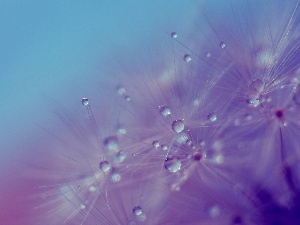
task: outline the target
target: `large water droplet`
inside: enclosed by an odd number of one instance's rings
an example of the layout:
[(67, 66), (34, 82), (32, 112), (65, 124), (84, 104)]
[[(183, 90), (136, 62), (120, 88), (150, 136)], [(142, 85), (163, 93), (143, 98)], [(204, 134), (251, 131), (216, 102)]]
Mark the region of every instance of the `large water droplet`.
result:
[(219, 46), (223, 49), (227, 46), (226, 45), (224, 42), (220, 42)]
[(207, 117), (211, 122), (215, 122), (217, 119), (217, 115), (214, 113), (209, 113), (208, 117)]
[(108, 172), (111, 168), (111, 166), (108, 161), (105, 160), (100, 162), (99, 167), (103, 172)]
[(107, 137), (104, 141), (104, 144), (107, 149), (107, 150), (111, 151), (115, 151), (118, 150), (118, 138), (115, 136), (109, 136), (111, 137)]
[(178, 36), (176, 32), (172, 32), (171, 35), (172, 38), (176, 39)]
[(165, 106), (160, 106), (159, 109), (161, 115), (165, 117), (169, 116), (171, 113), (171, 111), (169, 107)]
[(177, 133), (179, 133), (183, 131), (185, 127), (183, 120), (175, 120), (172, 124), (172, 129)]
[(164, 165), (165, 169), (166, 169), (171, 172), (175, 172), (179, 171), (181, 167), (181, 163), (180, 159), (176, 156), (168, 156), (165, 160)]
[(90, 103), (89, 102), (88, 98), (82, 98), (82, 105), (86, 106)]
[(191, 62), (192, 59), (190, 55), (186, 54), (185, 56), (184, 54), (184, 60), (187, 62)]
[(141, 207), (139, 206), (137, 206), (133, 208), (133, 213), (137, 216), (138, 216), (142, 215), (143, 212)]

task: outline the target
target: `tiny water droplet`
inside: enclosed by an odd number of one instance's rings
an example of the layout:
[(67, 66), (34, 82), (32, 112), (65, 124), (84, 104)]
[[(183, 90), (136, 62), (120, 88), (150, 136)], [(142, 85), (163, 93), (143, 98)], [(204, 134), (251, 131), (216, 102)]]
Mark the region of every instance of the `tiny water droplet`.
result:
[(172, 129), (177, 133), (179, 133), (183, 131), (185, 127), (183, 120), (176, 120), (174, 121), (173, 121), (172, 125)]
[(211, 122), (215, 122), (217, 119), (217, 115), (214, 113), (209, 113), (208, 117), (207, 117)]
[(152, 144), (154, 148), (158, 148), (160, 146), (159, 141), (156, 140), (152, 142)]
[(200, 151), (199, 150), (195, 152), (193, 156), (193, 159), (196, 161), (200, 161), (202, 157), (202, 155)]
[(131, 101), (131, 97), (129, 95), (125, 95), (127, 96), (124, 96), (124, 98), (127, 102)]
[(249, 105), (254, 106), (252, 107), (257, 107), (260, 103), (259, 99), (253, 98), (254, 99), (249, 99), (248, 101)]
[(111, 175), (111, 179), (113, 182), (117, 182), (121, 180), (121, 175), (117, 172), (113, 172)]
[(118, 149), (118, 138), (115, 136), (109, 136), (111, 137), (107, 137), (104, 141), (104, 146), (108, 149), (106, 150), (113, 151), (119, 150)]
[(220, 42), (220, 45), (219, 45), (223, 50), (226, 46), (226, 44), (224, 42)]
[(117, 153), (116, 156), (116, 161), (119, 163), (123, 162), (126, 158), (127, 157), (125, 152), (121, 151)]
[(82, 105), (86, 106), (89, 105), (89, 101), (88, 98), (82, 98)]
[(119, 95), (124, 95), (126, 93), (126, 89), (123, 87), (118, 87), (117, 91)]
[(104, 172), (106, 172), (110, 170), (111, 168), (111, 166), (108, 161), (104, 160), (105, 161), (101, 161), (99, 165), (99, 168)]
[(164, 144), (162, 144), (161, 147), (163, 151), (164, 151), (168, 150), (168, 146)]
[(80, 209), (85, 209), (87, 207), (83, 204), (80, 204)]
[(159, 109), (160, 114), (165, 117), (169, 116), (171, 113), (171, 111), (169, 107), (167, 106), (160, 106)]
[(90, 192), (95, 192), (96, 191), (96, 187), (94, 186), (90, 186), (89, 189)]
[(189, 61), (190, 63), (192, 59), (190, 55), (187, 54), (184, 56), (184, 60), (189, 63)]
[(137, 206), (133, 208), (133, 213), (137, 216), (138, 216), (142, 215), (143, 212), (141, 207), (139, 206)]
[(210, 58), (211, 57), (211, 53), (210, 52), (206, 52), (205, 56), (206, 58)]
[(164, 165), (165, 169), (166, 169), (171, 172), (175, 172), (179, 171), (181, 167), (181, 163), (180, 159), (176, 156), (168, 156), (165, 160)]
[(171, 35), (172, 38), (176, 39), (178, 36), (176, 32), (172, 32)]

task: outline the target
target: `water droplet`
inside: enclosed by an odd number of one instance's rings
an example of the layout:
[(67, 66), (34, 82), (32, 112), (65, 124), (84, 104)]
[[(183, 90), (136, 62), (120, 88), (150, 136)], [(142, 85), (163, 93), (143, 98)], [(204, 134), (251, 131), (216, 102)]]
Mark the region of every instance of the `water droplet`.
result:
[(168, 150), (168, 146), (164, 144), (162, 144), (161, 147), (163, 151), (164, 151)]
[(187, 147), (188, 146), (191, 146), (192, 145), (192, 141), (188, 139), (186, 142)]
[(89, 189), (90, 192), (95, 192), (96, 191), (96, 187), (94, 186), (90, 186)]
[(172, 124), (172, 129), (177, 133), (179, 133), (183, 131), (185, 127), (183, 120), (175, 120)]
[(123, 87), (119, 87), (117, 90), (118, 94), (120, 95), (124, 95), (126, 93), (126, 89)]
[(117, 132), (118, 132), (119, 135), (125, 135), (127, 132), (128, 131), (124, 128), (119, 128)]
[(82, 101), (82, 105), (86, 106), (90, 103), (89, 102), (88, 98), (83, 98)]
[(80, 209), (85, 209), (87, 207), (83, 204), (80, 204)]
[(125, 95), (127, 96), (124, 96), (124, 98), (127, 102), (131, 101), (131, 97), (129, 95)]
[(209, 113), (208, 117), (207, 117), (211, 122), (215, 122), (217, 119), (217, 115), (213, 113)]
[(165, 117), (169, 116), (171, 113), (171, 111), (169, 107), (165, 106), (160, 106), (159, 109), (161, 115)]
[(104, 160), (105, 161), (101, 161), (99, 165), (99, 168), (104, 172), (106, 172), (110, 170), (111, 168), (111, 166), (108, 161)]
[(111, 179), (113, 182), (117, 182), (121, 180), (121, 175), (117, 172), (113, 172), (111, 175)]
[(172, 38), (176, 39), (178, 36), (176, 32), (172, 32), (171, 35)]
[(133, 213), (138, 216), (142, 215), (143, 212), (141, 207), (139, 206), (137, 206), (133, 208)]
[(152, 144), (154, 148), (158, 148), (160, 146), (159, 141), (156, 140), (152, 142)]
[(111, 137), (107, 137), (104, 141), (104, 144), (107, 149), (107, 150), (112, 151), (117, 151), (118, 149), (118, 138), (115, 136), (109, 136)]
[(220, 42), (220, 45), (219, 45), (223, 50), (226, 46), (226, 44), (224, 42)]
[(211, 53), (210, 52), (206, 52), (205, 56), (206, 58), (210, 58), (211, 57)]
[(166, 169), (171, 172), (175, 172), (179, 171), (181, 167), (181, 163), (180, 159), (176, 156), (168, 156), (165, 160), (164, 165), (165, 169)]
[(126, 158), (127, 157), (125, 152), (121, 151), (117, 153), (116, 156), (116, 161), (119, 163), (123, 162)]
[(192, 59), (190, 55), (186, 54), (184, 57), (184, 60), (187, 62), (191, 62)]
[(251, 106), (256, 107), (260, 104), (260, 103), (259, 99), (253, 98), (254, 99), (249, 99), (248, 102)]

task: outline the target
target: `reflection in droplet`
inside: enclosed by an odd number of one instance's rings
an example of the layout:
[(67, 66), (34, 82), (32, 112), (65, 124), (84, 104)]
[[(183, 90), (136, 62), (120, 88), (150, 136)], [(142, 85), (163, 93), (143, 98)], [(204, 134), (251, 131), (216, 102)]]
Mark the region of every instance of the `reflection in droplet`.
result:
[(181, 167), (181, 163), (180, 159), (176, 156), (168, 156), (165, 160), (164, 165), (165, 169), (166, 169), (171, 172), (175, 172), (179, 171)]

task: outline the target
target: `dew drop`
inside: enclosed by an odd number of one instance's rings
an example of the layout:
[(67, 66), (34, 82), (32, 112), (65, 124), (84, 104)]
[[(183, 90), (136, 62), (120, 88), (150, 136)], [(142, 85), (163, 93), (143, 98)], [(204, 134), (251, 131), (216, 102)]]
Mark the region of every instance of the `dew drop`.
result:
[(175, 172), (179, 171), (181, 167), (181, 163), (180, 159), (176, 156), (168, 156), (165, 160), (164, 165), (165, 169), (166, 169), (171, 172)]
[(142, 215), (143, 212), (141, 207), (139, 206), (137, 206), (133, 208), (133, 213), (137, 216), (138, 216)]
[(121, 180), (121, 175), (117, 172), (113, 172), (111, 175), (111, 179), (113, 182), (117, 182)]
[(111, 166), (108, 161), (105, 160), (100, 162), (99, 167), (103, 172), (108, 172), (111, 168)]
[(162, 144), (161, 147), (163, 151), (164, 151), (168, 150), (168, 146), (164, 144)]
[(173, 121), (172, 125), (172, 129), (177, 133), (179, 133), (183, 131), (185, 127), (183, 120), (176, 120), (174, 121)]
[(125, 152), (121, 151), (119, 151), (116, 155), (116, 160), (118, 163), (122, 163), (126, 158), (127, 157)]
[(90, 192), (95, 192), (96, 191), (96, 187), (94, 186), (90, 186), (89, 189)]
[(171, 35), (172, 38), (176, 39), (178, 36), (176, 32), (172, 32)]
[(156, 140), (152, 142), (152, 144), (154, 148), (158, 148), (160, 146), (159, 141)]
[(217, 119), (217, 115), (213, 113), (209, 113), (208, 117), (207, 117), (211, 122), (215, 122)]
[(82, 98), (82, 105), (86, 106), (89, 105), (89, 101), (88, 98)]
[(82, 209), (82, 210), (86, 208), (87, 207), (83, 204), (80, 204), (80, 209)]
[(184, 56), (184, 60), (189, 63), (189, 61), (190, 63), (192, 59), (190, 55), (187, 54)]
[(106, 150), (113, 151), (119, 150), (118, 149), (118, 138), (115, 136), (109, 136), (111, 137), (107, 137), (104, 141), (104, 146), (108, 149)]
[(252, 107), (257, 107), (260, 103), (259, 99), (253, 98), (254, 99), (249, 99), (248, 101), (249, 105), (254, 106)]
[(127, 102), (131, 101), (131, 97), (129, 95), (125, 95), (124, 98)]
[(159, 109), (160, 114), (165, 117), (169, 116), (171, 113), (171, 111), (169, 107), (165, 106), (160, 106)]
[(220, 42), (219, 46), (223, 49), (227, 46), (226, 45), (224, 42)]
[(206, 58), (210, 58), (211, 57), (211, 53), (210, 52), (206, 52), (205, 56)]
[(119, 87), (117, 90), (118, 94), (120, 95), (124, 95), (126, 93), (126, 89), (123, 87)]

